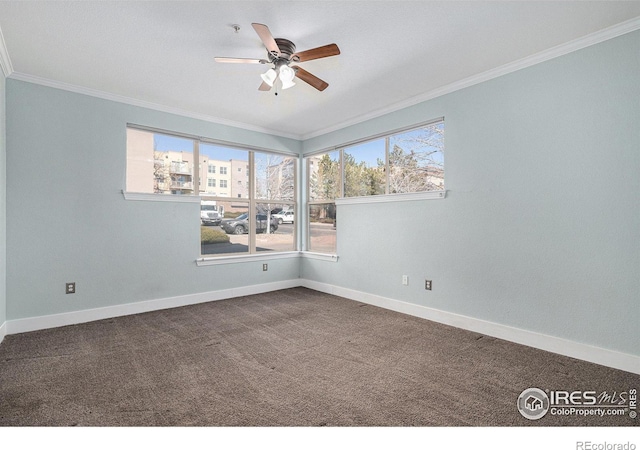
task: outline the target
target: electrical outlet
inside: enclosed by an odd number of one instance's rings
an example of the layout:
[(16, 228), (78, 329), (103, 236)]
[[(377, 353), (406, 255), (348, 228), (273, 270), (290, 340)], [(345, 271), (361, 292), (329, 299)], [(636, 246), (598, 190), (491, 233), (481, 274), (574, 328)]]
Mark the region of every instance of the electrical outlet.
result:
[(425, 290), (432, 290), (432, 280), (425, 280)]
[(66, 284), (66, 294), (74, 294), (76, 290), (75, 283), (76, 282), (69, 282), (67, 283)]
[(402, 284), (404, 285), (408, 285), (408, 277), (407, 275), (403, 275), (402, 278)]
[(268, 271), (268, 264), (266, 263), (265, 262), (262, 266), (263, 271)]

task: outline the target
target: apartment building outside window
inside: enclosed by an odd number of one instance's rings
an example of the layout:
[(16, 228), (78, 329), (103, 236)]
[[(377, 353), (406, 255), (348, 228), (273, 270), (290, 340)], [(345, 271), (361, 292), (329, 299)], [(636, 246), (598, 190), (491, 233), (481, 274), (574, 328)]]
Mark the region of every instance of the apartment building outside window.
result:
[[(223, 215), (219, 220), (207, 220), (202, 232), (201, 253), (202, 257), (290, 251), (297, 250), (296, 226), (289, 224), (279, 227), (277, 219), (270, 217), (283, 210), (295, 210), (297, 202), (295, 191), (295, 171), (297, 157), (219, 144), (205, 139), (147, 129), (130, 125), (127, 129), (127, 163), (125, 192), (165, 197), (181, 195), (198, 197), (207, 207), (207, 214), (214, 212)], [(233, 221), (235, 226), (226, 226)]]

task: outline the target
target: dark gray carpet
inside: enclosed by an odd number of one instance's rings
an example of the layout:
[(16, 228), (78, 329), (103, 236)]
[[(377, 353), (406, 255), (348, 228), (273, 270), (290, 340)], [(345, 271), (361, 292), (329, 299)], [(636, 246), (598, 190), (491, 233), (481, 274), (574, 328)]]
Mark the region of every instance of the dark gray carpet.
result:
[(518, 345), (303, 288), (296, 288), (276, 292), (105, 320), (6, 337), (0, 348), (0, 426), (471, 426), (637, 426), (638, 420), (625, 417), (559, 417), (548, 414), (537, 422), (522, 418), (515, 405), (520, 392), (528, 388), (621, 392), (640, 387), (640, 376)]

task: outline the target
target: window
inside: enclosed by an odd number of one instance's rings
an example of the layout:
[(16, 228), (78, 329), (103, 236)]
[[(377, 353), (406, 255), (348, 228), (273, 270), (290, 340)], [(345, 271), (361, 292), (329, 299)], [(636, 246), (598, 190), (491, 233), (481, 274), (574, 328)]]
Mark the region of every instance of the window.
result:
[(389, 194), (423, 192), (444, 190), (444, 122), (440, 121), (431, 125), (392, 135), (388, 139), (388, 190)]
[[(348, 144), (331, 151), (306, 157), (308, 203), (308, 236), (307, 247), (309, 251), (324, 253), (336, 253), (336, 220), (337, 216), (336, 199), (354, 198), (360, 202), (369, 197), (375, 196), (392, 201), (398, 198), (393, 196), (401, 194), (416, 194), (432, 192), (440, 198), (444, 188), (444, 119), (439, 119), (429, 123), (370, 139)], [(410, 198), (426, 198), (414, 196)]]
[(344, 193), (345, 197), (363, 196), (385, 194), (385, 139), (379, 139), (344, 148), (343, 151), (344, 171)]
[(293, 223), (280, 223), (277, 215), (285, 211), (294, 211), (296, 206), (295, 200), (296, 196), (295, 169), (297, 158), (275, 154), (261, 153), (256, 152), (253, 171), (255, 180), (256, 213), (257, 217), (263, 216), (267, 223), (271, 222), (270, 228), (276, 228), (273, 233), (265, 226), (264, 231), (257, 236), (256, 243), (256, 251), (261, 252), (270, 249), (281, 251), (291, 251), (296, 249), (296, 229)]
[(194, 194), (194, 180), (193, 173), (194, 161), (193, 157), (195, 144), (193, 140), (169, 135), (163, 135), (137, 129), (127, 128), (127, 159), (126, 192), (164, 194), (171, 195)]
[(307, 158), (307, 170), (309, 187), (308, 192), (308, 243), (307, 247), (309, 251), (332, 254), (336, 253), (336, 210), (335, 199), (341, 197), (341, 184), (340, 151), (334, 151)]
[[(149, 130), (129, 125), (127, 129), (127, 152), (126, 193), (150, 194), (142, 199), (159, 198), (163, 195), (188, 195), (201, 203), (200, 213), (201, 231), (201, 256), (232, 255), (290, 251), (296, 250), (297, 240), (293, 222), (280, 223), (275, 215), (283, 211), (296, 211), (295, 171), (297, 157), (222, 145), (205, 139)], [(245, 170), (255, 175), (251, 178), (244, 174)], [(217, 172), (216, 179), (208, 176)]]
[(431, 124), (342, 148), (344, 167), (343, 173), (344, 181), (344, 197), (358, 197), (376, 195), (413, 193), (444, 190), (444, 172), (443, 163), (444, 141), (444, 121), (439, 121)]

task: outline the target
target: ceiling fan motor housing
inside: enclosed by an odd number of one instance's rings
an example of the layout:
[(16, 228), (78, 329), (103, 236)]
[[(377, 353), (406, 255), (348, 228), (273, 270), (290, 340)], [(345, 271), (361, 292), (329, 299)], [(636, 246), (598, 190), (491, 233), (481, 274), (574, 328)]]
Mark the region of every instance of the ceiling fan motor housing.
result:
[(284, 59), (287, 61), (289, 61), (292, 55), (295, 54), (296, 47), (294, 43), (289, 40), (282, 38), (274, 38), (275, 41), (279, 49), (281, 54), (279, 57), (270, 53), (269, 54), (271, 61), (275, 63), (279, 59)]

